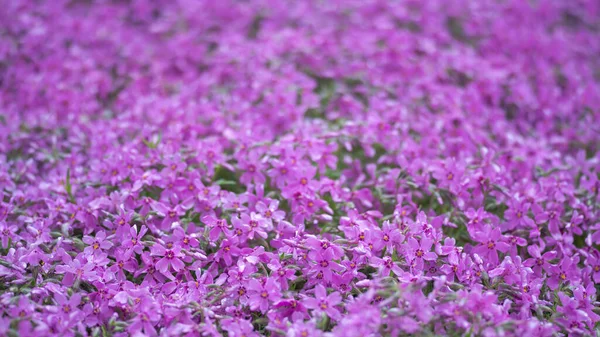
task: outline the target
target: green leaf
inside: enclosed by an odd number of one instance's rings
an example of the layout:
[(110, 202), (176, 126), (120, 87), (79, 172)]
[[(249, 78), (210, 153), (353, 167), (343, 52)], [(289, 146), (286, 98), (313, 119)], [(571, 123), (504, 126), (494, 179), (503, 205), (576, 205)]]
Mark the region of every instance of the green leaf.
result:
[(67, 172), (65, 187), (65, 189), (68, 195), (70, 202), (75, 203), (74, 200), (74, 198), (72, 192), (72, 187), (70, 177), (70, 169), (68, 169)]
[(153, 142), (149, 141), (145, 139), (142, 139), (142, 141), (148, 148), (153, 149), (157, 148), (160, 143), (162, 139), (162, 133), (159, 133), (155, 141)]
[(223, 166), (219, 165), (215, 167), (215, 172), (213, 178), (216, 184), (218, 184), (223, 189), (229, 191), (238, 193), (243, 191), (244, 189), (236, 176), (235, 172), (231, 171)]

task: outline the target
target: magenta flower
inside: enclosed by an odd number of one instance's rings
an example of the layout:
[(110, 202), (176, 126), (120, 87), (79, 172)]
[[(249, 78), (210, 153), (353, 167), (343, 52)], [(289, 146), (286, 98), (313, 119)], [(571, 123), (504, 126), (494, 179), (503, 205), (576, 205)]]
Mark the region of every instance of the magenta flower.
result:
[(391, 253), (398, 244), (404, 241), (404, 236), (400, 232), (397, 226), (392, 224), (388, 221), (385, 221), (382, 226), (382, 230), (378, 232), (378, 242), (375, 244), (378, 246), (382, 246), (386, 248), (387, 252)]
[(216, 241), (219, 237), (222, 232), (225, 236), (230, 236), (229, 224), (228, 226), (227, 220), (223, 219), (218, 219), (211, 215), (207, 215), (202, 218), (202, 221), (208, 225), (210, 229), (209, 236), (210, 240)]
[(10, 315), (14, 318), (22, 318), (29, 317), (35, 310), (34, 302), (33, 304), (26, 296), (20, 296), (18, 302), (18, 306), (9, 309)]
[(518, 227), (528, 228), (535, 227), (534, 221), (530, 218), (528, 214), (529, 210), (529, 204), (524, 202), (513, 200), (510, 208), (506, 210), (505, 214), (505, 218), (508, 224), (508, 229), (512, 229)]
[(119, 215), (114, 219), (112, 227), (116, 229), (115, 233), (116, 237), (121, 238), (125, 236), (128, 232), (130, 228), (130, 224), (134, 213), (132, 212), (126, 212), (122, 209), (118, 209)]
[(241, 251), (234, 241), (229, 239), (224, 239), (221, 243), (218, 249), (212, 257), (217, 261), (223, 260), (229, 267), (233, 262), (233, 258), (240, 255)]
[(115, 264), (108, 268), (107, 270), (115, 274), (115, 277), (120, 280), (126, 280), (126, 276), (124, 271), (132, 272), (131, 273), (135, 272), (138, 267), (137, 261), (131, 257), (132, 251), (126, 250), (118, 249), (114, 255), (116, 260)]
[(283, 188), (287, 182), (291, 180), (295, 175), (296, 163), (296, 159), (289, 159), (285, 161), (277, 160), (271, 161), (272, 168), (268, 172), (268, 174), (274, 182), (278, 188)]
[(596, 251), (594, 253), (589, 255), (588, 258), (589, 268), (591, 268), (592, 277), (595, 283), (600, 283), (600, 253)]
[(253, 212), (248, 215), (243, 213), (240, 219), (244, 229), (245, 234), (247, 234), (248, 238), (253, 239), (257, 235), (263, 238), (267, 238), (268, 235), (266, 231), (269, 227), (268, 223), (263, 217), (256, 213)]
[(196, 247), (200, 244), (197, 238), (196, 239), (196, 234), (187, 234), (184, 229), (180, 227), (176, 227), (173, 231), (172, 237), (170, 238), (169, 242), (173, 244), (179, 244), (183, 249), (188, 249), (192, 247)]
[(142, 334), (148, 336), (156, 336), (158, 335), (154, 326), (160, 319), (160, 314), (156, 311), (149, 308), (140, 312), (136, 314), (136, 315), (127, 328), (127, 330), (131, 335), (135, 335)]
[(479, 208), (475, 210), (471, 208), (465, 212), (465, 215), (469, 220), (468, 224), (473, 228), (480, 230), (483, 227), (485, 220), (489, 218), (489, 214), (487, 214), (483, 208)]
[(551, 266), (550, 261), (557, 257), (557, 251), (552, 251), (541, 253), (544, 247), (544, 246), (540, 247), (533, 245), (527, 247), (527, 250), (532, 257), (529, 259), (525, 260), (523, 264), (526, 266), (531, 267), (538, 277), (542, 275), (542, 270), (549, 272)]
[(159, 260), (158, 258), (153, 258), (150, 253), (146, 252), (141, 254), (141, 259), (143, 263), (142, 267), (135, 271), (134, 276), (137, 277), (141, 275), (141, 274), (145, 274), (142, 284), (147, 285), (153, 285), (160, 284), (164, 282), (168, 279), (173, 279), (173, 275), (169, 273), (165, 275), (158, 270), (156, 265)]
[(267, 264), (268, 268), (272, 271), (271, 277), (275, 279), (279, 286), (283, 290), (287, 290), (288, 288), (289, 281), (293, 281), (296, 277), (295, 276), (295, 270), (291, 268), (287, 268), (281, 264), (278, 260), (274, 259)]
[(82, 241), (88, 245), (84, 250), (85, 253), (89, 255), (92, 254), (97, 254), (112, 247), (114, 245), (108, 240), (106, 240), (106, 234), (103, 230), (96, 233), (95, 237), (85, 236), (83, 237)]
[(255, 207), (262, 217), (272, 225), (274, 220), (276, 224), (277, 223), (283, 220), (285, 215), (285, 212), (281, 210), (278, 210), (279, 200), (271, 200), (268, 206), (262, 202), (258, 202)]
[(333, 251), (329, 250), (325, 250), (324, 252), (313, 253), (309, 254), (311, 259), (314, 264), (310, 269), (314, 277), (319, 280), (323, 280), (327, 282), (331, 282), (333, 278), (333, 273), (342, 271), (343, 269), (338, 263), (334, 261)]
[(169, 249), (165, 248), (160, 244), (154, 244), (151, 249), (151, 256), (163, 257), (156, 262), (156, 269), (165, 275), (170, 275), (169, 269), (171, 266), (176, 273), (183, 269), (185, 265), (181, 258), (183, 255), (181, 252), (181, 248), (177, 245), (173, 245), (173, 247)]
[(314, 254), (322, 254), (327, 253), (330, 257), (335, 259), (339, 258), (343, 256), (343, 249), (337, 245), (325, 239), (320, 240), (313, 235), (307, 235), (305, 241), (306, 246), (313, 249)]
[(292, 337), (315, 336), (320, 336), (322, 333), (313, 323), (307, 322), (296, 321), (291, 327), (288, 332), (288, 336)]
[(271, 278), (267, 278), (264, 283), (262, 283), (255, 279), (250, 280), (247, 289), (250, 293), (249, 298), (249, 304), (251, 309), (254, 310), (259, 309), (262, 313), (266, 313), (270, 303), (278, 300), (281, 292), (277, 283)]
[(310, 297), (304, 298), (303, 304), (309, 309), (313, 309), (313, 314), (324, 314), (328, 315), (331, 319), (336, 320), (341, 319), (341, 314), (335, 306), (341, 303), (342, 299), (340, 294), (338, 292), (334, 292), (328, 295), (327, 294), (327, 290), (320, 284), (315, 287), (315, 298)]
[(406, 256), (409, 261), (412, 261), (410, 266), (418, 270), (423, 270), (424, 261), (433, 261), (437, 259), (437, 254), (430, 251), (433, 244), (433, 241), (425, 237), (418, 241), (412, 237), (407, 240)]
[(95, 281), (98, 277), (96, 271), (94, 271), (95, 267), (96, 267), (94, 263), (89, 261), (82, 258), (76, 258), (66, 264), (57, 266), (56, 272), (60, 274), (64, 274), (63, 283), (66, 287), (71, 285), (77, 280)]
[(173, 223), (179, 220), (181, 215), (185, 214), (185, 209), (180, 204), (174, 207), (170, 207), (160, 202), (154, 202), (152, 205), (152, 209), (157, 212), (159, 216), (163, 217), (163, 221), (160, 223), (161, 228), (165, 228), (169, 226)]
[(600, 330), (596, 283), (600, 282), (600, 80), (600, 3), (596, 0), (558, 1), (321, 1), (165, 1), (59, 1), (5, 0), (0, 13), (0, 336), (260, 336), (325, 337), (402, 336), (594, 336)]
[(57, 314), (65, 320), (69, 320), (73, 319), (82, 315), (82, 313), (78, 307), (81, 301), (81, 295), (77, 293), (74, 294), (68, 299), (63, 295), (58, 292), (54, 294), (54, 298), (56, 302), (56, 310)]
[(454, 158), (449, 158), (434, 170), (433, 176), (438, 180), (439, 184), (443, 187), (447, 187), (451, 192), (455, 193), (459, 192), (462, 185), (462, 178), (464, 170)]
[(9, 240), (13, 241), (14, 242), (16, 238), (18, 238), (17, 234), (16, 234), (18, 227), (15, 225), (9, 226), (6, 222), (2, 221), (0, 221), (0, 239), (1, 237), (2, 248), (7, 249), (9, 248)]
[(503, 242), (503, 238), (499, 228), (490, 229), (490, 227), (486, 227), (485, 231), (481, 231), (473, 233), (472, 236), (474, 240), (481, 244), (477, 246), (471, 251), (476, 254), (477, 254), (481, 257), (487, 262), (494, 266), (498, 264), (498, 251), (505, 253), (511, 248), (507, 243)]
[(121, 246), (130, 252), (134, 252), (138, 254), (141, 254), (144, 247), (142, 240), (143, 236), (147, 233), (148, 229), (145, 225), (142, 225), (138, 234), (137, 229), (137, 225), (133, 225), (129, 230), (128, 237)]
[(373, 262), (373, 266), (378, 268), (379, 272), (382, 276), (388, 276), (392, 271), (395, 275), (399, 276), (403, 274), (403, 270), (393, 261), (391, 257), (386, 256), (382, 259), (375, 257), (371, 259)]
[(560, 231), (561, 223), (562, 209), (559, 207), (554, 207), (547, 210), (543, 210), (539, 205), (535, 204), (533, 206), (533, 211), (535, 215), (535, 219), (536, 223), (541, 224), (547, 223), (548, 229), (553, 236), (557, 237), (561, 237), (561, 229)]
[(253, 182), (257, 184), (261, 184), (265, 182), (265, 177), (262, 172), (263, 168), (263, 164), (261, 160), (257, 151), (251, 151), (248, 156), (248, 158), (241, 159), (240, 167), (245, 171), (240, 178), (240, 181), (245, 184), (249, 184)]
[(574, 283), (579, 281), (579, 276), (577, 272), (576, 266), (580, 259), (578, 255), (573, 257), (563, 257), (560, 264), (550, 266), (550, 270), (549, 277), (547, 280), (547, 285), (552, 289), (557, 289), (560, 284), (570, 283)]

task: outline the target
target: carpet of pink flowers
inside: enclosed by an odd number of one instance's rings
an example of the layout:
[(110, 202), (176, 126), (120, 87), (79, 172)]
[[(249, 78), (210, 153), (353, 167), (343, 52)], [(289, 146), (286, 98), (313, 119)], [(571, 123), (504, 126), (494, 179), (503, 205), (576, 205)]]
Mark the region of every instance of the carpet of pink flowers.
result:
[(255, 0), (129, 0), (10, 0), (0, 7), (0, 336), (357, 336), (576, 336), (600, 334), (599, 282), (600, 264), (600, 3), (595, 0), (401, 0)]

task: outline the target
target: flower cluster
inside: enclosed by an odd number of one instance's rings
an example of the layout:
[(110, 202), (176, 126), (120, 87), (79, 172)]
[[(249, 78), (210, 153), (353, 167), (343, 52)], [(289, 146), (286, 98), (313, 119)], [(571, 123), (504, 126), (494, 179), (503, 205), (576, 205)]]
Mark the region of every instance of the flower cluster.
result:
[(437, 335), (460, 336), (571, 336), (599, 334), (600, 313), (596, 283), (600, 281), (600, 5), (597, 1), (338, 0), (258, 1), (136, 0), (132, 1), (10, 0), (0, 7), (0, 336), (362, 336)]

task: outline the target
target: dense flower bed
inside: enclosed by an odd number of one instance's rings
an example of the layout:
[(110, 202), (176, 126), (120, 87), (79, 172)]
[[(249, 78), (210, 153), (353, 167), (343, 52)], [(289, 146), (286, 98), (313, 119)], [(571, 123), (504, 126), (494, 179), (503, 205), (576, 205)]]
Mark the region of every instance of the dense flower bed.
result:
[(599, 1), (449, 0), (155, 1), (13, 0), (2, 2), (0, 16), (0, 336), (294, 336), (536, 336), (596, 334), (599, 319), (596, 282), (600, 282), (600, 5)]

